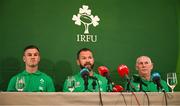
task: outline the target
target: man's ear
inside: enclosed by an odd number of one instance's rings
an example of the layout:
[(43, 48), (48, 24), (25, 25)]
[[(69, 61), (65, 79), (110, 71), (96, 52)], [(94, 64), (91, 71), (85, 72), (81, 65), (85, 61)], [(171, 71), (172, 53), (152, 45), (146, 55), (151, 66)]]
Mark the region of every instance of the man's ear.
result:
[(25, 56), (23, 56), (23, 60), (25, 63)]
[(80, 65), (78, 58), (76, 61), (77, 65)]
[(138, 70), (137, 66), (135, 69)]
[(138, 70), (137, 65), (135, 65), (135, 69)]
[(153, 62), (151, 68), (152, 70), (153, 68)]
[(39, 56), (39, 58), (38, 62), (40, 62), (41, 58), (41, 56)]

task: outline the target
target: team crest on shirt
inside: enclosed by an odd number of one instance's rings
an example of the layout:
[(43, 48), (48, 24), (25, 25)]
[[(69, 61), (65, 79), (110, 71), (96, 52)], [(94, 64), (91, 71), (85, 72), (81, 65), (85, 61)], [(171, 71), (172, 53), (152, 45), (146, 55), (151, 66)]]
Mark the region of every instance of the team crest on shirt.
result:
[(80, 82), (78, 80), (75, 84), (75, 87), (80, 87)]
[(45, 80), (44, 82), (44, 79), (41, 78), (40, 80), (40, 84), (44, 84)]
[(45, 83), (44, 79), (41, 78), (40, 80), (39, 91), (44, 91), (44, 81)]

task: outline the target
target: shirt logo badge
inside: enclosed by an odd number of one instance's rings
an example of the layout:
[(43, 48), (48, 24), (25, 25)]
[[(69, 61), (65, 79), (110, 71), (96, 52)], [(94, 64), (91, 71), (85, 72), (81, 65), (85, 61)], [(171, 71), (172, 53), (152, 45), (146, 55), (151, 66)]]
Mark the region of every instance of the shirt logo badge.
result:
[(40, 80), (40, 84), (44, 84), (45, 80), (44, 82), (44, 79), (41, 78)]

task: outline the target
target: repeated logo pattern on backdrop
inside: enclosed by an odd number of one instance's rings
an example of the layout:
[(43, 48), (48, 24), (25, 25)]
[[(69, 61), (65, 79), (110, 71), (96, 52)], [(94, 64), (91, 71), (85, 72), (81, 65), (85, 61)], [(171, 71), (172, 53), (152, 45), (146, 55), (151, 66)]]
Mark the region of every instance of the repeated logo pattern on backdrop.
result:
[(83, 5), (82, 8), (79, 8), (79, 13), (77, 15), (73, 15), (72, 20), (76, 22), (74, 23), (79, 26), (84, 25), (84, 33), (82, 34), (77, 34), (77, 42), (97, 42), (97, 35), (93, 35), (89, 33), (89, 26), (92, 25), (95, 27), (99, 25), (100, 18), (96, 15), (97, 16), (93, 16), (91, 13), (91, 11), (87, 5)]

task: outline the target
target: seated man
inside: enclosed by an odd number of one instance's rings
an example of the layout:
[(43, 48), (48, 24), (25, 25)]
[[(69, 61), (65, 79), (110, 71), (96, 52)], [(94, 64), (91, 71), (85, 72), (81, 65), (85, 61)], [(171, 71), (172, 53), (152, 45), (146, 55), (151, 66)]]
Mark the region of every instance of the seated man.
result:
[(136, 63), (136, 70), (138, 71), (138, 75), (133, 75), (133, 77), (131, 81), (131, 84), (127, 84), (126, 86), (126, 90), (129, 91), (140, 92), (138, 91), (151, 92), (156, 92), (164, 90), (167, 92), (169, 91), (168, 85), (167, 85), (166, 81), (165, 81), (161, 79), (159, 80), (161, 81), (159, 81), (162, 87), (160, 88), (158, 88), (156, 83), (153, 80), (152, 75), (151, 77), (151, 72), (153, 68), (153, 63), (152, 63), (150, 58), (147, 56), (141, 56), (137, 58)]
[(77, 63), (80, 67), (80, 71), (75, 75), (72, 77), (74, 77), (74, 81), (69, 86), (68, 81), (69, 83), (68, 79), (65, 80), (63, 90), (65, 92), (69, 92), (70, 90), (71, 89), (67, 89), (71, 86), (75, 87), (74, 88), (73, 92), (96, 92), (100, 90), (100, 91), (105, 92), (106, 92), (108, 87), (107, 86), (107, 79), (98, 74), (94, 72), (93, 68), (94, 64), (94, 60), (93, 55), (91, 50), (87, 48), (84, 48), (80, 50), (77, 54)]
[(49, 76), (44, 73), (39, 71), (38, 69), (38, 65), (40, 61), (40, 53), (39, 49), (36, 46), (32, 45), (28, 45), (24, 50), (23, 60), (25, 64), (25, 70), (22, 70), (24, 71), (20, 73), (11, 78), (11, 79), (8, 86), (7, 91), (11, 91), (14, 92), (18, 91), (23, 92), (54, 92), (55, 90), (54, 85), (52, 80)]

